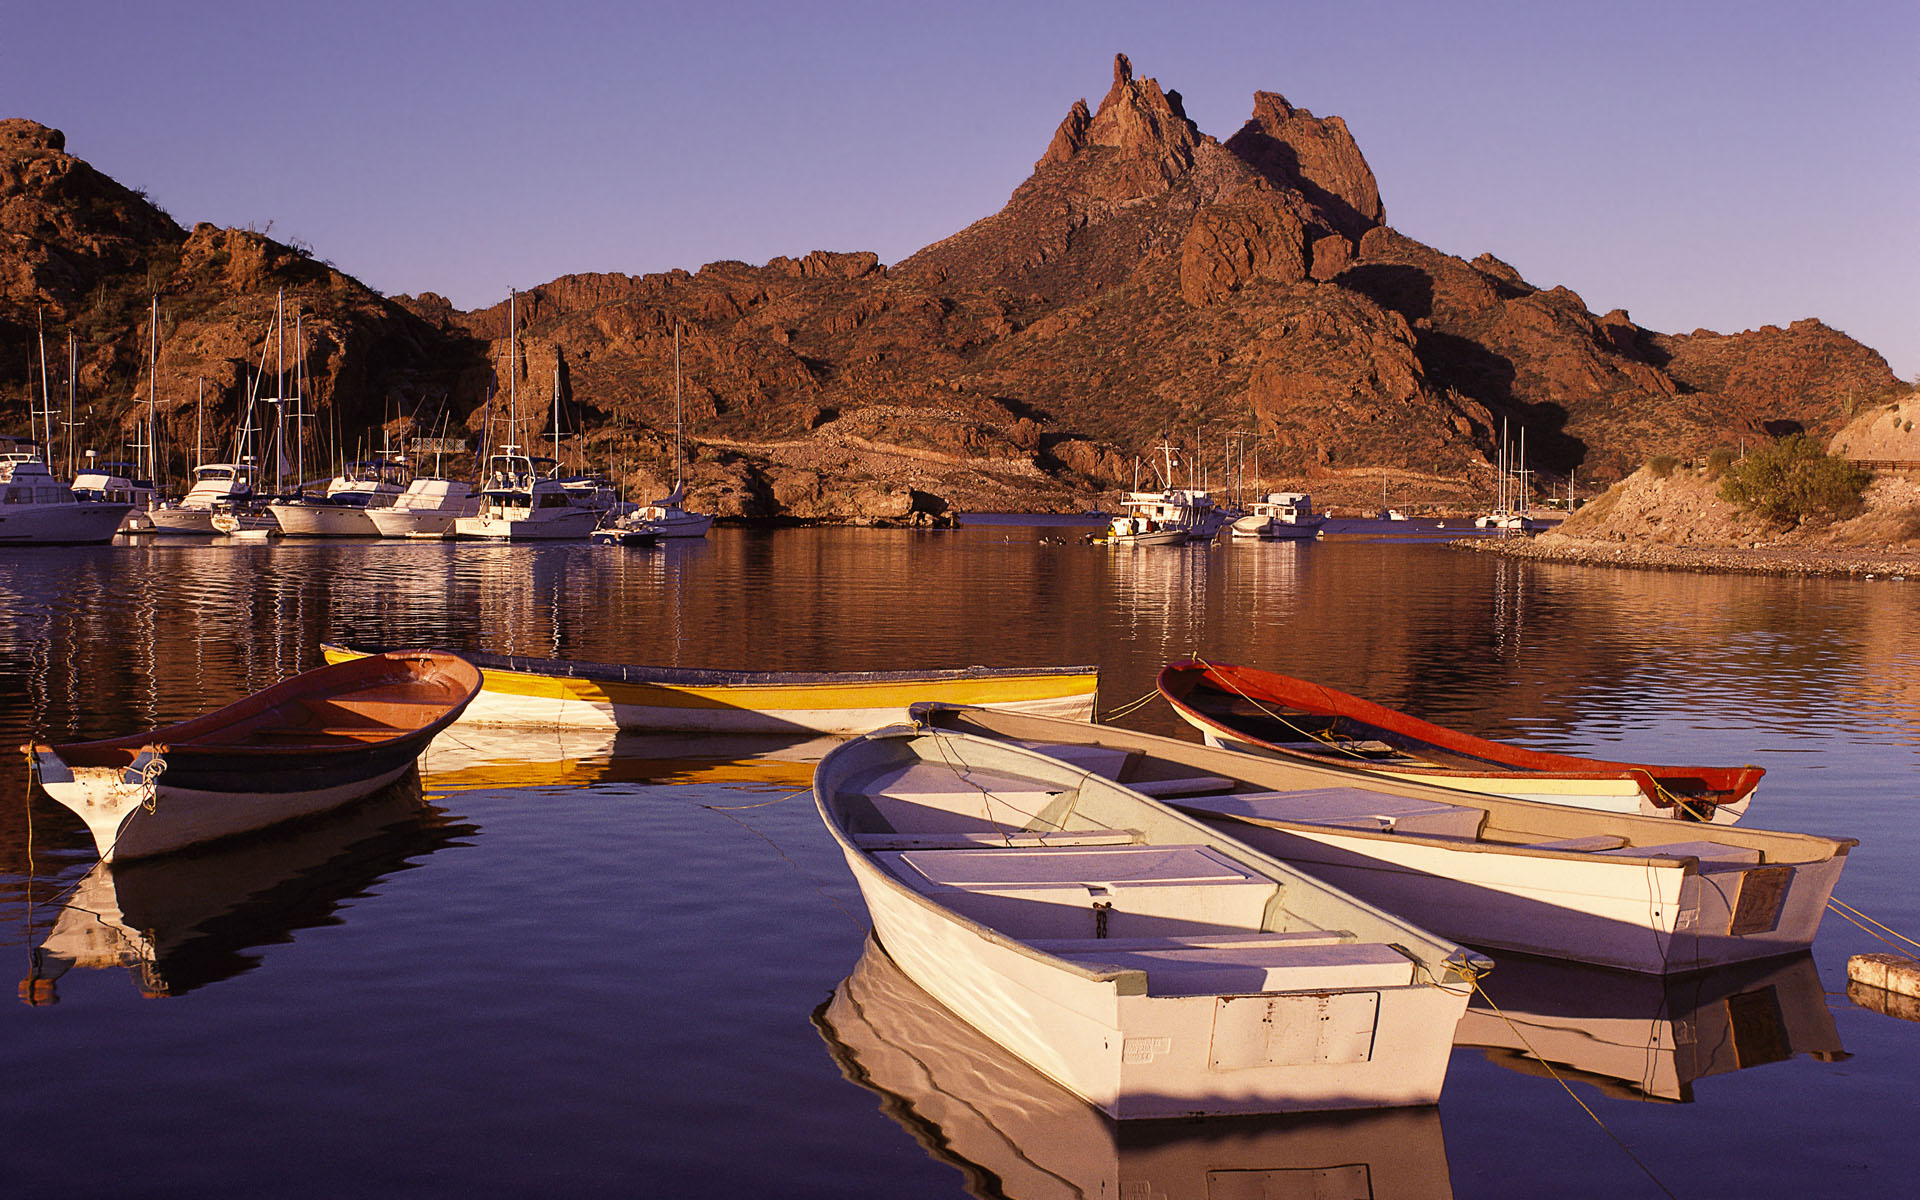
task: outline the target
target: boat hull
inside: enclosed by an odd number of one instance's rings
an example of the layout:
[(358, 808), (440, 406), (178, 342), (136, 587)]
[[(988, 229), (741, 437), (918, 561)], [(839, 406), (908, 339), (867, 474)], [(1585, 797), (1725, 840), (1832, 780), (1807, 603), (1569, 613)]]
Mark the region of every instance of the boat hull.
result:
[(151, 510), (147, 515), (153, 524), (150, 532), (159, 534), (198, 535), (211, 535), (219, 532), (213, 524), (214, 511), (210, 508), (190, 508), (178, 506), (163, 507)]
[[(465, 656), (482, 669), (483, 688), (461, 720), (466, 724), (546, 728), (561, 727), (649, 732), (747, 733), (805, 732), (849, 736), (907, 720), (909, 706), (923, 700), (941, 700), (1078, 720), (1091, 720), (1098, 684), (1097, 670), (1090, 667), (1031, 670), (975, 668), (955, 671), (847, 673), (750, 673), (592, 664), (473, 653)], [(346, 661), (360, 652), (337, 646), (322, 647), (329, 662)]]
[(75, 502), (77, 503), (10, 505), (0, 509), (0, 544), (98, 544), (110, 541), (131, 509), (130, 504), (110, 502)]
[(483, 514), (477, 516), (457, 518), (454, 525), (454, 535), (459, 538), (508, 541), (575, 540), (585, 539), (597, 523), (599, 514), (588, 508), (562, 510), (555, 515), (538, 519), (523, 519)]
[(380, 533), (365, 508), (344, 505), (275, 503), (268, 506), (282, 535), (292, 537), (377, 537)]
[(455, 720), (479, 689), (478, 671), (454, 655), (401, 652), (351, 664), (318, 668), (200, 718), (123, 739), (26, 748), (41, 787), (85, 821), (103, 861), (113, 862), (164, 854), (318, 814), (380, 791), (409, 772), (430, 740)]
[[(917, 740), (914, 752), (961, 791), (1020, 806), (1022, 793), (1005, 791), (1009, 767), (958, 738), (890, 731), (843, 745), (824, 758), (815, 776), (816, 801), (866, 901), (878, 942), (907, 976), (964, 1021), (1048, 1078), (1117, 1119), (1161, 1118), (1422, 1105), (1438, 1101), (1456, 1025), (1471, 989), (1458, 977), (1445, 988), (1430, 980), (1452, 975), (1458, 951), (1311, 883), (1277, 861), (1209, 848), (1207, 830), (1142, 797), (1090, 782), (1072, 767), (1014, 747), (996, 747), (1002, 754), (1036, 763), (1033, 779), (1011, 780), (1068, 804), (1055, 821), (1082, 810), (1108, 831), (1145, 840), (1105, 852), (1145, 851), (1135, 862), (1188, 855), (1166, 879), (1196, 879), (1186, 861), (1213, 861), (1224, 873), (1204, 883), (1160, 883), (1152, 868), (1074, 859), (1081, 852), (1039, 836), (1018, 848), (987, 841), (945, 853), (963, 878), (1010, 880), (1006, 895), (946, 888), (947, 902), (904, 881), (932, 859), (878, 851), (849, 825), (863, 806), (886, 802), (886, 744)], [(1060, 879), (1103, 878), (1110, 869), (1140, 888), (1076, 885), (1029, 904), (1029, 863), (1061, 858)], [(1300, 971), (1248, 968), (1251, 939), (1310, 939), (1317, 930), (1325, 940), (1297, 940)], [(1193, 953), (1219, 955), (1225, 974), (1191, 974)], [(1284, 927), (1274, 912), (1282, 889), (1288, 901)], [(993, 856), (1018, 856), (1003, 872)]]

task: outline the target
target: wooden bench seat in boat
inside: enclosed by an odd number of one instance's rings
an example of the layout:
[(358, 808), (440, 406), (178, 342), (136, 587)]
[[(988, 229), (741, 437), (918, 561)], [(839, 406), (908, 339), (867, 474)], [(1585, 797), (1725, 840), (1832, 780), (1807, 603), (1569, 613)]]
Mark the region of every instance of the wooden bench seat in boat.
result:
[(1556, 840), (1519, 843), (1521, 849), (1589, 853), (1595, 853), (1623, 848), (1626, 844), (1627, 839), (1617, 835), (1589, 835)]
[(1085, 966), (1143, 970), (1148, 977), (1148, 995), (1193, 995), (1403, 987), (1412, 982), (1412, 963), (1406, 955), (1384, 944), (1358, 942), (1351, 934), (1297, 933), (1256, 933), (1238, 936), (1203, 938), (1134, 938), (1036, 942), (1036, 948)]
[(1469, 806), (1448, 804), (1357, 788), (1330, 787), (1297, 790), (1231, 794), (1182, 800), (1180, 806), (1228, 816), (1248, 816), (1266, 820), (1294, 822), (1344, 829), (1460, 839), (1477, 838), (1485, 811)]
[(991, 848), (879, 851), (872, 857), (897, 878), (948, 909), (1020, 939), (1161, 936), (1186, 933), (1259, 930), (1278, 887), (1272, 880), (1257, 876), (1210, 847), (1199, 845), (1117, 845), (1043, 848)]
[(849, 835), (856, 846), (866, 851), (924, 849), (1023, 848), (1080, 845), (1127, 845), (1141, 842), (1142, 834), (1136, 830), (1035, 830), (1013, 829), (1003, 830), (942, 833), (860, 833)]
[(1236, 786), (1235, 781), (1224, 777), (1205, 775), (1158, 779), (1128, 779), (1128, 771), (1141, 757), (1140, 752), (1114, 747), (1028, 741), (1019, 741), (1014, 743), (1032, 749), (1101, 777), (1119, 782), (1131, 789), (1152, 797), (1165, 798), (1225, 792)]
[(1716, 871), (1739, 870), (1760, 864), (1763, 855), (1758, 848), (1729, 845), (1706, 841), (1688, 841), (1645, 846), (1630, 846), (1598, 853), (1615, 856), (1677, 858), (1693, 857), (1699, 859), (1700, 871)]
[(840, 799), (849, 809), (849, 826), (869, 833), (898, 832), (916, 834), (995, 832), (1053, 823), (1047, 815), (1064, 809), (1073, 791), (1024, 777), (977, 770), (964, 771), (943, 763), (918, 762), (902, 768), (888, 771), (842, 792)]

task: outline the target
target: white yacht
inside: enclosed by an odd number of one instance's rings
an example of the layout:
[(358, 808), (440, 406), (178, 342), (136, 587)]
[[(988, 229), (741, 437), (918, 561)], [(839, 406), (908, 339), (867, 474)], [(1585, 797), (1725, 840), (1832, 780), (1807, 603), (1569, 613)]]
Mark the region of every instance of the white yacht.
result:
[(126, 503), (129, 507), (116, 532), (133, 533), (154, 531), (156, 525), (150, 515), (160, 504), (160, 494), (150, 481), (134, 479), (135, 469), (131, 464), (96, 462), (89, 451), (88, 467), (75, 476), (72, 486), (75, 495), (83, 500)]
[(165, 534), (217, 534), (213, 519), (217, 508), (224, 504), (247, 500), (252, 496), (250, 464), (232, 463), (207, 463), (195, 468), (193, 482), (183, 499), (163, 503), (149, 512), (154, 532)]
[(1294, 492), (1271, 492), (1249, 505), (1249, 512), (1231, 523), (1231, 537), (1245, 539), (1310, 539), (1318, 536), (1326, 519), (1324, 515), (1313, 511), (1309, 494)]
[(536, 460), (520, 452), (519, 446), (507, 445), (490, 458), (476, 515), (456, 518), (452, 526), (455, 537), (497, 540), (544, 540), (585, 539), (595, 527), (601, 514), (582, 496), (568, 489), (563, 481), (536, 469)]
[(390, 505), (367, 507), (365, 514), (382, 538), (451, 538), (457, 519), (477, 516), (482, 501), (467, 482), (434, 477), (416, 477)]
[[(1216, 506), (1209, 492), (1197, 489), (1171, 487), (1159, 492), (1127, 492), (1122, 501), (1127, 513), (1113, 522), (1114, 535), (1118, 535), (1123, 522), (1129, 522), (1142, 534), (1157, 534), (1178, 530), (1180, 539), (1150, 538), (1156, 540), (1211, 541), (1228, 521), (1227, 514)], [(1137, 529), (1142, 521), (1146, 524), (1144, 529)]]
[(36, 451), (21, 442), (0, 446), (0, 544), (88, 544), (109, 542), (132, 507), (131, 502), (79, 497), (70, 486), (53, 476)]
[(368, 515), (369, 509), (391, 505), (407, 489), (409, 472), (404, 460), (383, 457), (346, 464), (320, 496), (304, 495), (272, 501), (267, 505), (283, 535), (306, 537), (380, 537), (380, 532)]
[(651, 529), (661, 538), (705, 538), (713, 521), (713, 515), (688, 512), (682, 506), (685, 496), (685, 484), (681, 481), (668, 495), (636, 508), (620, 520), (627, 526)]

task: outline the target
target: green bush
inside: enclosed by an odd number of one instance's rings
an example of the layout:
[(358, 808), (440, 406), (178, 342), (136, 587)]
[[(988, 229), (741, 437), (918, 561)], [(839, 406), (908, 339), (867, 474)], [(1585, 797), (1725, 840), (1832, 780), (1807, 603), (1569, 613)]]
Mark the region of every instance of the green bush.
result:
[(1735, 452), (1726, 448), (1717, 448), (1707, 455), (1707, 477), (1710, 481), (1719, 479), (1732, 467), (1736, 460)]
[(1676, 457), (1669, 455), (1658, 455), (1649, 459), (1646, 465), (1654, 477), (1663, 479), (1671, 476), (1680, 463)]
[(1842, 459), (1827, 454), (1812, 438), (1796, 433), (1760, 449), (1729, 469), (1718, 490), (1722, 498), (1774, 524), (1792, 525), (1830, 521), (1855, 514), (1861, 508), (1861, 494), (1869, 480), (1868, 474)]

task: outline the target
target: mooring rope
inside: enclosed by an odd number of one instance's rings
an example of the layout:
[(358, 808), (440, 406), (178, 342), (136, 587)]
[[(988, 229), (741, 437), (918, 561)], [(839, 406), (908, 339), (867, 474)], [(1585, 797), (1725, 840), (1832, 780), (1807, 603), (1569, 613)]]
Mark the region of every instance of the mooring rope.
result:
[(1920, 943), (1886, 926), (1840, 900), (1830, 897), (1827, 904), (1827, 908), (1891, 948), (1900, 955), (1910, 960), (1920, 961), (1920, 957), (1898, 945), (1895, 940), (1920, 949)]

